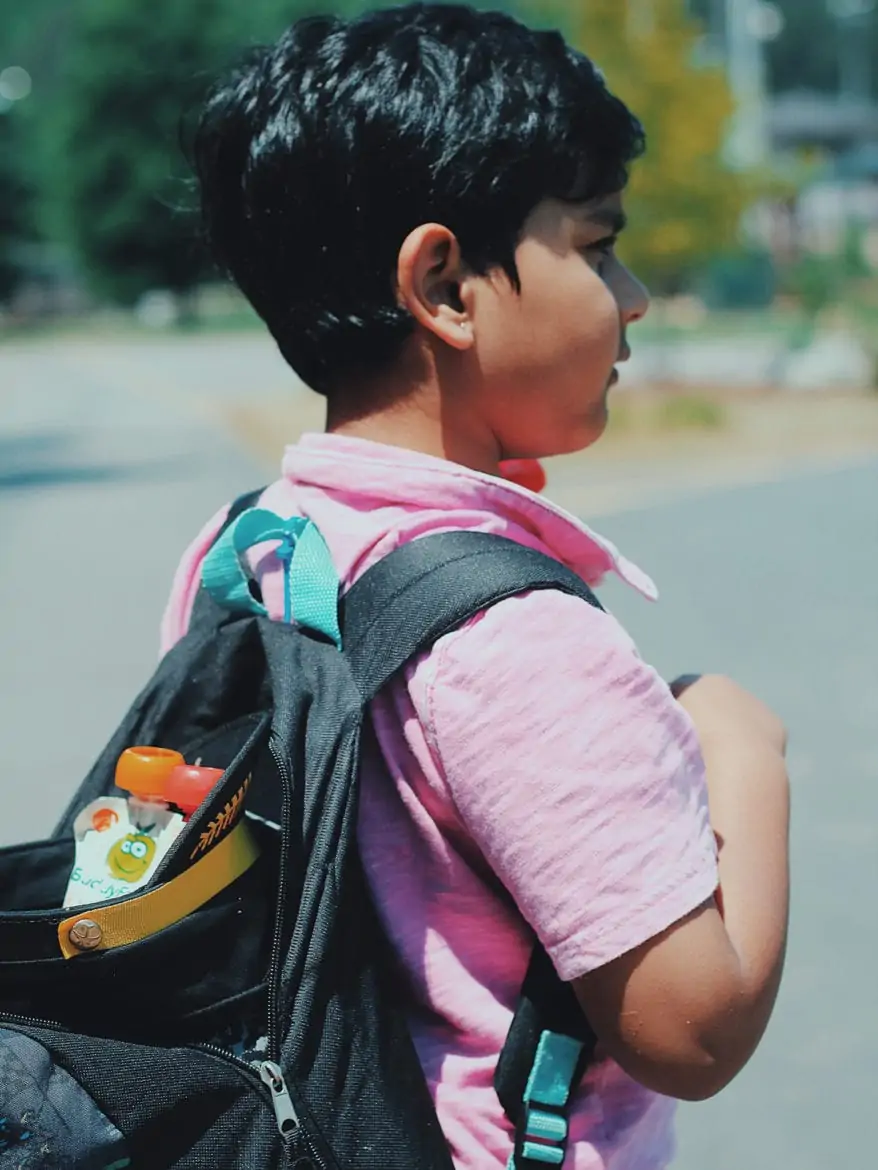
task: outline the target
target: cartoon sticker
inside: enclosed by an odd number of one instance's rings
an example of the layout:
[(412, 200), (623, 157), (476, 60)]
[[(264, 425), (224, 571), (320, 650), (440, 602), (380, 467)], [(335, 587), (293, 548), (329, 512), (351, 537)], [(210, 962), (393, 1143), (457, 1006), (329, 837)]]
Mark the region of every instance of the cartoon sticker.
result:
[(150, 867), (156, 852), (156, 843), (153, 838), (140, 834), (130, 833), (121, 840), (116, 842), (107, 855), (107, 866), (114, 877), (127, 882), (137, 882), (143, 877)]

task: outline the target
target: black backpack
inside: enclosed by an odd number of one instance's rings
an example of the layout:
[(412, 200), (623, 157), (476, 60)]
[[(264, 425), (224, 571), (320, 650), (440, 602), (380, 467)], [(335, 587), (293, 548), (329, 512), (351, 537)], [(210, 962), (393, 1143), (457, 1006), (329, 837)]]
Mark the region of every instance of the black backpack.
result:
[[(0, 850), (0, 1170), (275, 1170), (451, 1170), (452, 1163), (405, 1021), (406, 988), (371, 903), (356, 846), (359, 761), (378, 751), (368, 716), (368, 703), (414, 655), (485, 607), (527, 589), (558, 588), (598, 605), (585, 583), (559, 563), (500, 537), (468, 531), (417, 539), (370, 569), (338, 604), (343, 651), (322, 635), (256, 615), (228, 612), (200, 589), (187, 636), (166, 656), (82, 785), (51, 840)], [(149, 885), (128, 897), (93, 907), (59, 911), (74, 857), (73, 818), (87, 802), (114, 791), (114, 769), (121, 751), (136, 744), (159, 744), (225, 769), (222, 779), (185, 828)], [(536, 946), (496, 1076), (498, 1096), (517, 1133), (514, 1170), (543, 1170), (564, 1160), (567, 1100), (593, 1054), (595, 1040), (569, 988), (560, 982), (543, 950)], [(234, 504), (227, 526), (255, 502), (254, 493)]]

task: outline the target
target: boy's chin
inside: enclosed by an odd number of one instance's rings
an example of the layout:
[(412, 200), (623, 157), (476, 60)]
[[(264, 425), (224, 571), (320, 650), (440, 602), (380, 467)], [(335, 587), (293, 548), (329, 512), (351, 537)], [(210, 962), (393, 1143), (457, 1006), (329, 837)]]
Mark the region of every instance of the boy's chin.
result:
[(559, 458), (584, 452), (593, 446), (605, 433), (608, 422), (608, 415), (605, 411), (602, 419), (596, 421), (587, 429), (568, 436), (565, 441), (561, 441), (538, 448), (532, 448), (525, 454), (503, 457), (510, 459), (526, 460), (530, 459), (537, 460)]
[(503, 446), (503, 460), (538, 460), (556, 458), (585, 451), (600, 439), (606, 431), (609, 419), (609, 411), (606, 392), (589, 407), (588, 411), (571, 420), (562, 428), (553, 428), (553, 433), (529, 435), (526, 443), (518, 442)]
[(594, 406), (580, 428), (571, 429), (570, 442), (563, 454), (573, 454), (587, 450), (602, 438), (606, 431), (609, 421), (609, 410), (606, 393)]

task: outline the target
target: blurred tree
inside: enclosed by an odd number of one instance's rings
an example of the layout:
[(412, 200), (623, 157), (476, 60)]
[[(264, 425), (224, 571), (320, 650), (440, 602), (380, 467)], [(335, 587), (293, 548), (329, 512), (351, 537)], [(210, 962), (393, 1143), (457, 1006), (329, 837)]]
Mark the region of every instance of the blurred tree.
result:
[[(35, 104), (38, 98), (32, 93), (22, 100), (14, 101), (0, 97), (0, 302), (8, 300), (18, 283), (29, 272), (28, 247), (42, 236), (38, 208), (38, 174), (36, 164)], [(0, 70), (12, 65), (25, 68), (39, 93), (35, 46), (53, 8), (61, 0), (30, 0), (27, 5), (11, 0), (0, 0), (0, 27), (2, 34), (0, 45)]]
[(23, 144), (17, 112), (13, 107), (0, 115), (0, 304), (7, 300), (16, 287), (23, 272), (20, 248), (31, 233), (32, 192), (25, 178), (25, 170), (21, 163)]
[(186, 213), (187, 189), (180, 145), (181, 115), (192, 107), (241, 38), (229, 0), (154, 0), (147, 5), (138, 0), (82, 0), (66, 53), (62, 95), (49, 133), (55, 145), (56, 173), (47, 195), (59, 230), (73, 246), (97, 292), (124, 303), (133, 303), (141, 293), (157, 287), (174, 292), (185, 310), (188, 294), (208, 270), (191, 215)]
[(740, 218), (748, 197), (746, 179), (727, 170), (722, 157), (727, 123), (734, 106), (723, 70), (696, 65), (696, 52), (704, 29), (688, 14), (686, 0), (577, 0), (563, 8), (542, 4), (543, 13), (553, 7), (573, 42), (597, 62), (611, 87), (643, 120), (648, 136), (648, 154), (635, 165), (627, 203), (631, 222), (621, 249), (628, 263), (658, 292), (674, 291), (682, 286), (694, 268), (737, 245)]
[[(846, 35), (832, 15), (830, 0), (776, 0), (784, 15), (785, 25), (782, 35), (768, 46), (767, 53), (772, 88), (776, 91), (807, 89), (836, 92), (841, 82), (841, 60), (845, 50), (844, 39)], [(878, 61), (878, 5), (870, 12), (864, 12), (856, 31), (871, 47), (872, 62)], [(878, 69), (874, 69), (872, 79), (872, 97), (878, 97)]]

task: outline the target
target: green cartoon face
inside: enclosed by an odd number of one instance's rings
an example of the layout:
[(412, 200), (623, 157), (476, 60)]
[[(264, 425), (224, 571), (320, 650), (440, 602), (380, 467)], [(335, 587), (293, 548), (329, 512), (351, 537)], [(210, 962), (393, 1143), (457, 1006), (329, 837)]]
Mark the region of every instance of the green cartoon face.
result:
[(156, 853), (156, 843), (152, 838), (132, 833), (116, 843), (109, 852), (107, 859), (108, 867), (113, 876), (121, 880), (133, 883), (141, 879), (147, 871)]

